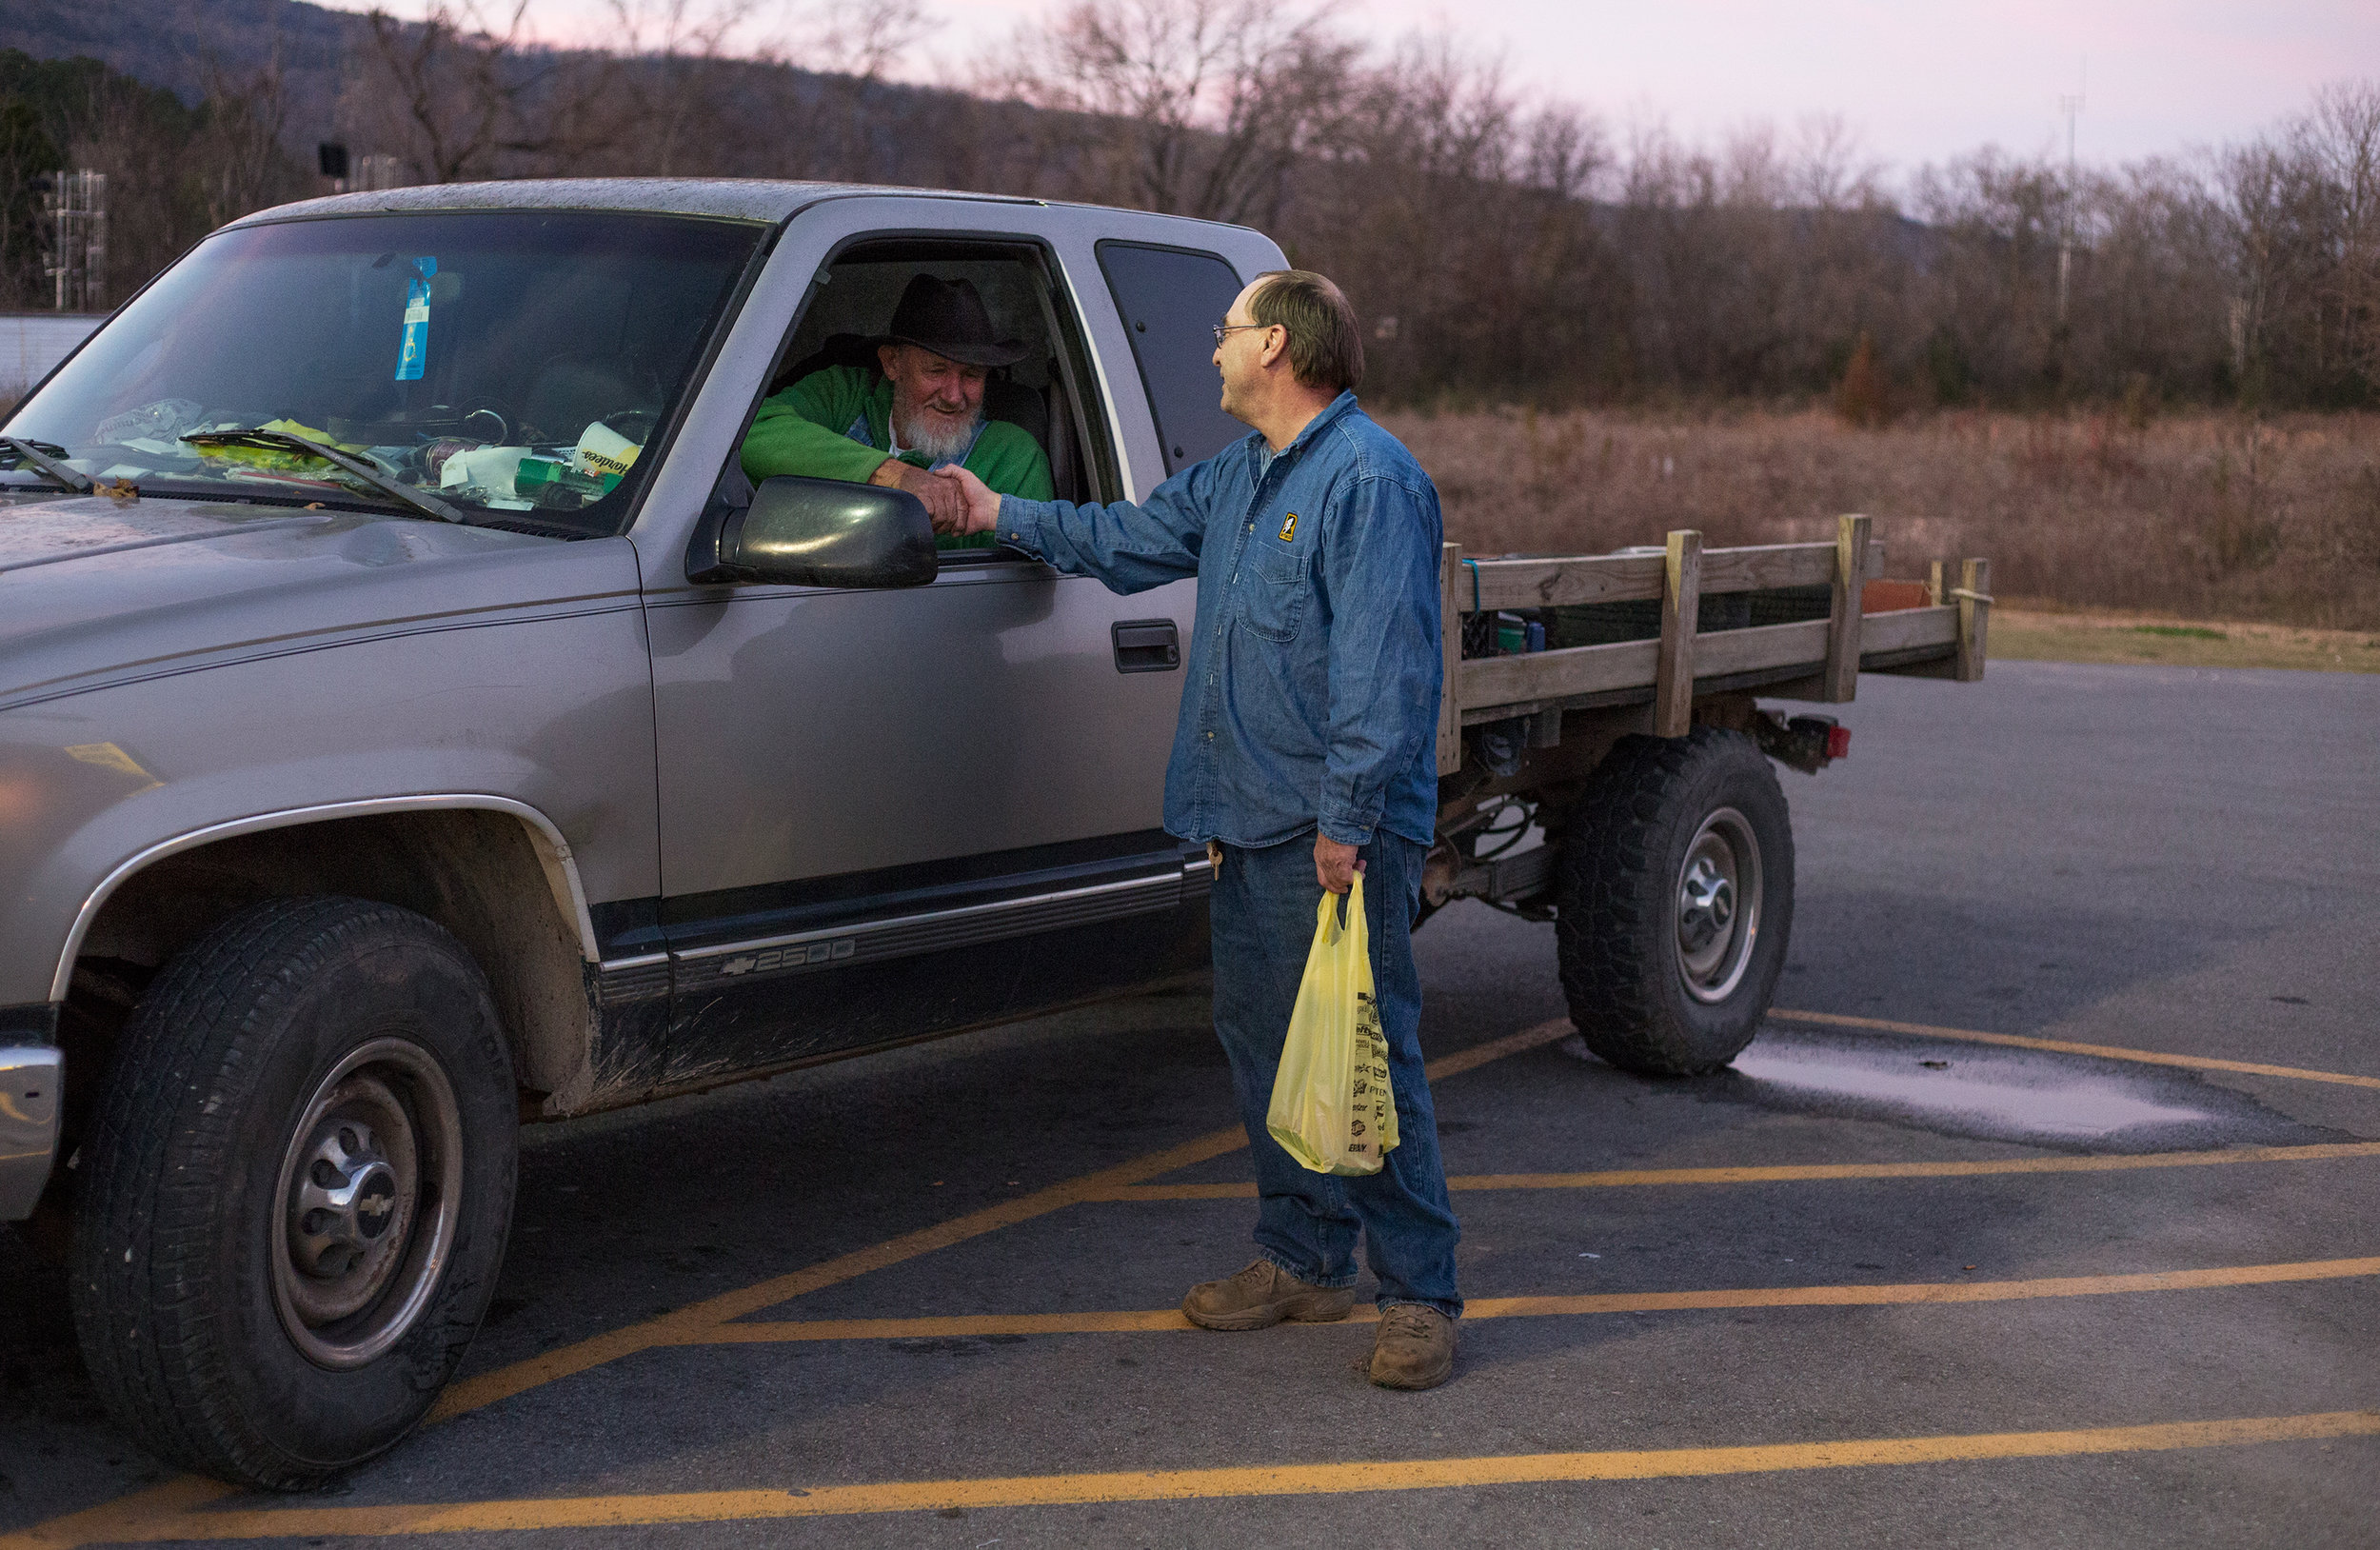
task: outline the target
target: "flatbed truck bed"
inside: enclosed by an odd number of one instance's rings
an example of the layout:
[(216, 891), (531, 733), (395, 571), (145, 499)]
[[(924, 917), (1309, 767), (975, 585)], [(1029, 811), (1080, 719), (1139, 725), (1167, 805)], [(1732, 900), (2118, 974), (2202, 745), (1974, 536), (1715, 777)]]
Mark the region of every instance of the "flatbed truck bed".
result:
[(1988, 560), (1930, 561), (1924, 580), (1885, 580), (1885, 550), (1863, 515), (1838, 517), (1835, 542), (1705, 549), (1696, 529), (1672, 530), (1661, 547), (1591, 556), (1474, 558), (1446, 544), (1440, 565), (1444, 673), (1437, 742), (1441, 808), (1422, 887), (1425, 911), (1465, 896), (1557, 924), (1564, 989), (1587, 1045), (1615, 1063), (1647, 1074), (1688, 1075), (1723, 1065), (1754, 1037), (1767, 1011), (1791, 924), (1793, 843), (1783, 795), (1763, 754), (1812, 775), (1848, 751), (1849, 733), (1824, 713), (1786, 714), (1760, 700), (1833, 705), (1853, 701), (1862, 671), (1977, 682), (1985, 671), (1991, 602)]

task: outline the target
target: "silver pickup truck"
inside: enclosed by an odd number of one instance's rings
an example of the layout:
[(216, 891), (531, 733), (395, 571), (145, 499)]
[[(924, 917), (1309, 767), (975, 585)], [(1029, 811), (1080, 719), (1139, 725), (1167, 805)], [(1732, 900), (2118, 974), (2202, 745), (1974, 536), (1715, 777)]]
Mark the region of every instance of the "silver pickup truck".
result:
[[(1125, 598), (1004, 550), (940, 550), (913, 496), (860, 485), (743, 477), (736, 453), (762, 398), (878, 331), (916, 273), (970, 279), (1028, 355), (986, 384), (985, 410), (1039, 439), (1061, 499), (1136, 499), (1243, 431), (1219, 410), (1208, 327), (1280, 250), (1247, 229), (1025, 200), (796, 183), (625, 181), (482, 185), (347, 195), (264, 211), (217, 231), (134, 298), (16, 408), (0, 434), (0, 1216), (67, 1261), (87, 1365), (120, 1424), (165, 1459), (238, 1482), (302, 1487), (395, 1444), (426, 1413), (458, 1363), (494, 1290), (511, 1214), (517, 1129), (1167, 983), (1204, 964), (1207, 860), (1157, 826), (1193, 598), (1188, 582)], [(1708, 1070), (1743, 1047), (1769, 1004), (1792, 914), (1792, 837), (1769, 757), (1813, 770), (1842, 749), (1841, 729), (1755, 699), (1845, 700), (1860, 668), (1975, 677), (1987, 598), (1979, 561), (1876, 614), (1865, 519), (1847, 519), (1837, 543), (1704, 552), (1691, 532), (1650, 554), (1445, 562), (1447, 686), (1429, 905), (1470, 896), (1559, 924), (1560, 966), (1583, 1034), (1609, 1060), (1650, 1074)]]

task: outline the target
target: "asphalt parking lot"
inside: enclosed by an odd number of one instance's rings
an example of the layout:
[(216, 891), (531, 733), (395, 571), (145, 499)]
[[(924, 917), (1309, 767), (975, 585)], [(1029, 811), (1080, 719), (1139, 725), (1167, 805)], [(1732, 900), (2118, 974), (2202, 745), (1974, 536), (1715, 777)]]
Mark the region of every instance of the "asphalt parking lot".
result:
[(1981, 686), (1863, 680), (1851, 759), (1815, 780), (1791, 775), (1801, 897), (1777, 1016), (1732, 1073), (1653, 1083), (1605, 1068), (1566, 1039), (1548, 928), (1463, 904), (1421, 932), (1425, 1026), (1472, 1302), (1458, 1381), (1421, 1396), (1369, 1387), (1364, 1320), (1226, 1336), (1190, 1329), (1173, 1309), (1185, 1286), (1245, 1262), (1251, 1202), (1221, 1063), (1197, 993), (1137, 1000), (527, 1135), (520, 1212), (497, 1307), (433, 1425), (327, 1494), (241, 1497), (155, 1467), (109, 1429), (79, 1372), (58, 1276), (0, 1238), (0, 1546), (182, 1542), (958, 1545), (2371, 1545), (2380, 1494), (2380, 678), (1996, 663)]

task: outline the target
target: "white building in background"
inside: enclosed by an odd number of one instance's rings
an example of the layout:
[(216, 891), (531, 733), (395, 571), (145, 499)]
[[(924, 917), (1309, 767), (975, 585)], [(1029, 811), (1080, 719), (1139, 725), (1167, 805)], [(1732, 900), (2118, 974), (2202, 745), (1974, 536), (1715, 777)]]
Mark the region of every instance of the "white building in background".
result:
[(47, 312), (0, 314), (0, 402), (11, 400), (43, 377), (104, 321), (104, 314)]

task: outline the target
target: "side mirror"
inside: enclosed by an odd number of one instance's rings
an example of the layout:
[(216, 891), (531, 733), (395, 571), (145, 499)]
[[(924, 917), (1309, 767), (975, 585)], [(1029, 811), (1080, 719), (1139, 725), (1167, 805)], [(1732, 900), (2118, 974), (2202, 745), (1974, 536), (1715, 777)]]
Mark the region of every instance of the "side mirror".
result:
[(939, 572), (935, 537), (923, 504), (904, 490), (834, 480), (779, 475), (761, 483), (749, 507), (700, 527), (688, 551), (687, 579), (696, 584), (746, 583), (856, 588), (903, 587), (930, 584)]

